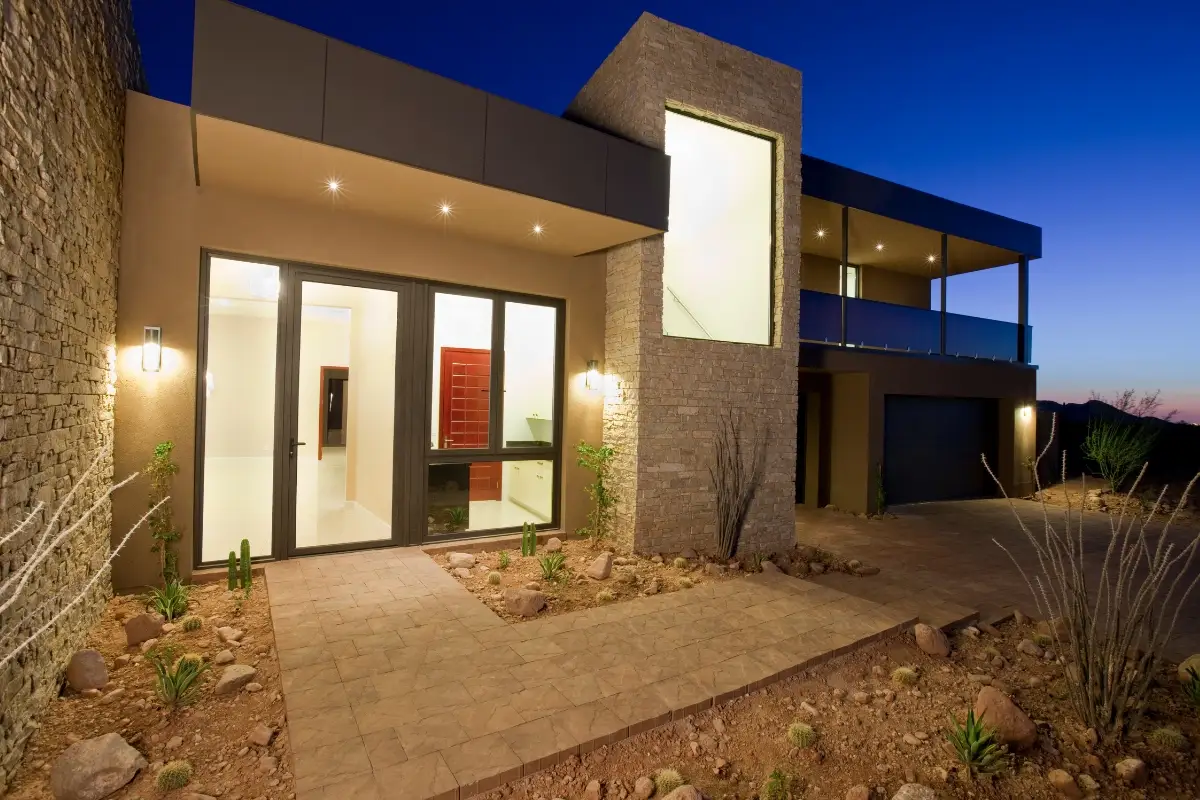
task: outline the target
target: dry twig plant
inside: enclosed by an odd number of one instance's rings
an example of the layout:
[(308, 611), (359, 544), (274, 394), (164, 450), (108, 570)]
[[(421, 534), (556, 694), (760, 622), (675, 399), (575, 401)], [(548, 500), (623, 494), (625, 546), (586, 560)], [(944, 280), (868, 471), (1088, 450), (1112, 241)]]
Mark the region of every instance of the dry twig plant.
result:
[[(1138, 725), (1146, 705), (1146, 697), (1182, 609), (1200, 579), (1200, 573), (1189, 575), (1200, 545), (1200, 533), (1172, 537), (1170, 527), (1200, 478), (1200, 473), (1187, 484), (1182, 500), (1156, 533), (1149, 527), (1162, 502), (1163, 493), (1145, 518), (1128, 512), (1145, 471), (1144, 466), (1122, 501), (1119, 513), (1110, 516), (1108, 537), (1098, 581), (1090, 586), (1085, 561), (1084, 513), (1068, 503), (1061, 526), (1052, 522), (1049, 510), (1043, 499), (1043, 530), (1035, 533), (1020, 518), (1010, 500), (1018, 525), (1036, 554), (1038, 569), (1031, 577), (1009, 549), (994, 539), (1017, 566), (1035, 599), (1040, 617), (1051, 621), (1049, 633), (1057, 651), (1065, 657), (1069, 701), (1084, 724), (1092, 728), (1108, 743), (1117, 743)], [(1038, 455), (1032, 471), (1039, 493), (1042, 489), (1036, 468), (1050, 445)], [(985, 458), (984, 463), (997, 484), (1001, 485)], [(1049, 441), (1054, 442), (1055, 418)], [(1065, 456), (1061, 473), (1066, 481)]]
[(751, 424), (748, 436), (743, 434), (742, 412), (728, 409), (721, 414), (715, 444), (715, 458), (709, 469), (716, 494), (717, 516), (717, 557), (727, 560), (735, 556), (749, 510), (761, 485), (765, 468), (767, 431), (760, 431), (757, 425)]

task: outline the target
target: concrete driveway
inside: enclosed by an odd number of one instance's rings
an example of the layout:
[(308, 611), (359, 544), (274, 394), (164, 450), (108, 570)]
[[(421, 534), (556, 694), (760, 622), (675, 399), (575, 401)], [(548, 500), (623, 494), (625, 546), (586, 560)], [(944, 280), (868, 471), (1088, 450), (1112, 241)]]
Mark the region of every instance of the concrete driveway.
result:
[[(909, 598), (924, 621), (945, 625), (960, 620), (964, 607), (978, 612), (983, 620), (1001, 617), (1015, 608), (1036, 616), (1036, 603), (1017, 569), (993, 539), (1005, 544), (1031, 577), (1037, 573), (1036, 557), (1015, 519), (1014, 512), (1037, 534), (1043, 527), (1043, 511), (1040, 503), (1022, 500), (987, 499), (917, 504), (892, 508), (895, 519), (871, 520), (839, 512), (796, 507), (797, 541), (831, 551), (844, 558), (856, 558), (882, 568), (879, 576), (860, 578), (839, 574), (821, 576), (820, 583), (876, 601), (892, 603)], [(1200, 651), (1200, 589), (1196, 590), (1181, 613), (1167, 655), (1177, 660)], [(1110, 529), (1110, 517), (1100, 513), (1085, 514), (1085, 564), (1091, 586), (1097, 584)], [(1178, 548), (1191, 540), (1197, 531), (1179, 528), (1169, 534)], [(1048, 506), (1051, 522), (1061, 528), (1064, 509)], [(1192, 565), (1188, 580), (1200, 573), (1200, 557)]]

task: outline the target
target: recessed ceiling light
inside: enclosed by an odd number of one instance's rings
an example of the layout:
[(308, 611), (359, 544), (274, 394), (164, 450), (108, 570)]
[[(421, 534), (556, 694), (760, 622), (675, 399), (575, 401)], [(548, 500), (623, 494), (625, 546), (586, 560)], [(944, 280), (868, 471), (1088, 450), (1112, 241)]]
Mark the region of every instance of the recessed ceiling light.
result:
[(815, 232), (816, 238), (823, 239), (826, 235), (827, 231), (823, 228), (818, 228)]
[(937, 260), (935, 255), (933, 254), (928, 254), (927, 257), (927, 262), (929, 263), (933, 263)]
[(447, 201), (442, 201), (438, 207), (438, 213), (443, 217), (448, 217), (452, 215), (453, 211), (453, 204)]
[(875, 250), (880, 252), (884, 250), (884, 245), (881, 241), (875, 245)]
[(343, 186), (342, 182), (337, 177), (331, 177), (326, 180), (326, 190), (332, 194), (337, 194), (342, 190)]
[(545, 228), (543, 224), (539, 222), (534, 222), (531, 228), (532, 234), (539, 237), (543, 235), (545, 231)]

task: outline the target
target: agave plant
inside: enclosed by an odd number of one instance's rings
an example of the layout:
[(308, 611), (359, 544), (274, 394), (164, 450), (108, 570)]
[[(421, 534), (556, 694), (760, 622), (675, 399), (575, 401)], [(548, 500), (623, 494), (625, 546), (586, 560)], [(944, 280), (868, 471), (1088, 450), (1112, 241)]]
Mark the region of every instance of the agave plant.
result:
[(997, 740), (994, 729), (983, 726), (982, 715), (976, 719), (973, 709), (968, 709), (965, 725), (960, 725), (954, 717), (950, 717), (952, 725), (951, 730), (947, 732), (947, 737), (960, 761), (968, 770), (970, 775), (984, 775), (996, 773), (1007, 768), (1010, 758), (1005, 747)]
[(468, 510), (466, 507), (456, 506), (447, 510), (447, 520), (451, 527), (456, 529), (464, 527), (468, 521)]
[(541, 568), (542, 575), (545, 580), (550, 581), (555, 580), (563, 567), (565, 562), (565, 555), (561, 552), (552, 552), (538, 557), (538, 561)]
[(149, 588), (148, 605), (170, 622), (183, 615), (186, 611), (188, 604), (188, 588), (177, 581), (170, 581), (161, 589), (154, 587)]
[(156, 686), (160, 699), (171, 709), (184, 705), (191, 701), (200, 687), (199, 679), (208, 668), (208, 664), (198, 654), (185, 654), (176, 658), (173, 647), (151, 648), (147, 656), (156, 674)]

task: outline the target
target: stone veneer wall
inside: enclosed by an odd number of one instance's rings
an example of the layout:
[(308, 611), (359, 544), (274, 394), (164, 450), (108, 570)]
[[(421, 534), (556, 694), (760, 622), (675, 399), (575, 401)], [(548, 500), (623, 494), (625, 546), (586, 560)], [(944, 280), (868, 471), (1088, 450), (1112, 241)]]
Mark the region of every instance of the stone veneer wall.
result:
[[(144, 84), (129, 0), (8, 0), (0, 20), (0, 531), (8, 534), (39, 500), (52, 509), (63, 499), (73, 482), (112, 440), (115, 326), (125, 91)], [(83, 640), (111, 589), (102, 580), (93, 602), (86, 602), (0, 672), (0, 795), (12, 775), (37, 714), (56, 697), (62, 668)], [(108, 554), (111, 516), (106, 504), (75, 537), (44, 564), (29, 590), (0, 620), (1, 630), (33, 613), (26, 632), (48, 620), (54, 607), (34, 613), (45, 601), (60, 594), (70, 595)], [(91, 483), (62, 518), (70, 523), (112, 479), (111, 457), (104, 459)], [(0, 548), (0, 581), (28, 557), (36, 529)]]
[(663, 283), (663, 236), (655, 236), (608, 252), (605, 371), (621, 380), (622, 392), (605, 403), (604, 438), (620, 450), (613, 482), (619, 498), (617, 535), (640, 552), (677, 552), (689, 546), (701, 552), (712, 549), (715, 535), (715, 501), (708, 469), (721, 410), (739, 408), (769, 431), (766, 482), (756, 501), (741, 542), (742, 551), (775, 551), (793, 544), (798, 352), (797, 326), (800, 252), (800, 176), (801, 76), (797, 70), (644, 13), (575, 99), (567, 116), (661, 150), (664, 146), (665, 110), (671, 105), (777, 139), (776, 253), (773, 347), (665, 337), (662, 333)]

